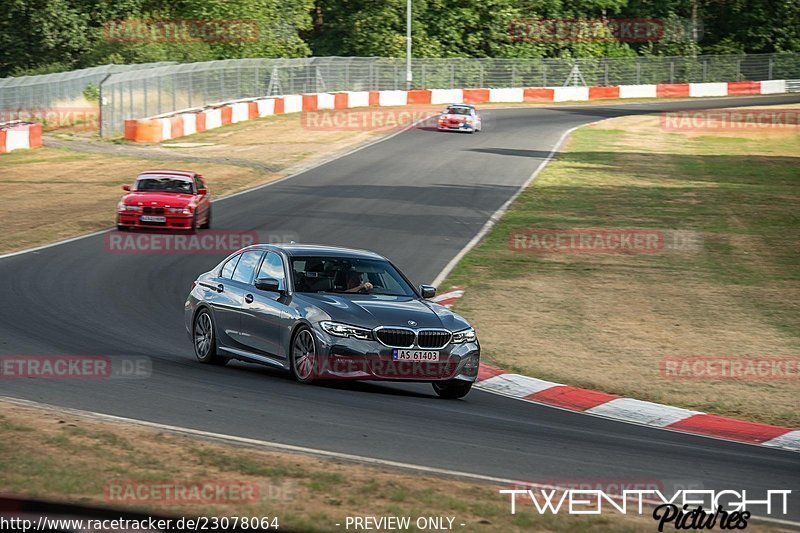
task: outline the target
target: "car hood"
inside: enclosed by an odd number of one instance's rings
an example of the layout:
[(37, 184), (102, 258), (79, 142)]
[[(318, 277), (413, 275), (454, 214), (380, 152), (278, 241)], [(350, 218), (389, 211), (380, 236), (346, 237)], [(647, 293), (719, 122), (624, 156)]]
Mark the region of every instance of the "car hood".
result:
[(151, 192), (133, 192), (123, 197), (123, 203), (128, 204), (150, 206), (154, 204), (162, 207), (166, 206), (173, 207), (184, 207), (193, 201), (194, 195), (190, 194)]
[(306, 304), (306, 317), (313, 321), (330, 320), (372, 329), (378, 326), (400, 326), (409, 327), (408, 321), (416, 322), (416, 328), (444, 328), (454, 331), (470, 327), (465, 320), (445, 307), (426, 300), (410, 297), (356, 294), (352, 295), (344, 295), (325, 293), (300, 293), (296, 295)]

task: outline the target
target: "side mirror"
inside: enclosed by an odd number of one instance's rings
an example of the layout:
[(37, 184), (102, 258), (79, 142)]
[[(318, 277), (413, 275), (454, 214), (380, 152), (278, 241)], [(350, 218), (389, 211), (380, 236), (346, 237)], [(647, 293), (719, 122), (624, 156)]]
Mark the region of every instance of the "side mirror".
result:
[(207, 189), (198, 189), (198, 194), (202, 196), (205, 196), (207, 193)]
[(276, 292), (282, 292), (279, 288), (279, 281), (273, 278), (260, 278), (255, 281), (255, 285), (256, 289), (265, 291)]
[(127, 191), (131, 191), (131, 189), (130, 185), (124, 184), (126, 185), (122, 185), (122, 190)]
[(426, 299), (433, 298), (436, 294), (436, 288), (430, 285), (419, 285), (419, 291), (422, 297)]

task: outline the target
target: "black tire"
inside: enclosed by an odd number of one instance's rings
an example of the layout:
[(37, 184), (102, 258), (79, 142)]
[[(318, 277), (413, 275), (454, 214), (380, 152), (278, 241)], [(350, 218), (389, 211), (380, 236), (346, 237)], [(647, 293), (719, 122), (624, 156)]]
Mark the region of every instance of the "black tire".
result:
[(196, 211), (192, 218), (191, 228), (191, 232), (193, 232), (193, 233), (197, 231), (198, 227), (198, 225), (197, 214)]
[(433, 382), (432, 385), (434, 390), (439, 397), (445, 399), (458, 399), (467, 395), (471, 390), (473, 383), (459, 380), (449, 380), (451, 381)]
[(117, 231), (124, 232), (130, 231), (128, 226), (121, 225), (117, 225)]
[(290, 364), (293, 377), (300, 383), (312, 383), (316, 377), (318, 363), (316, 342), (312, 331), (306, 326), (300, 326), (293, 335), (290, 347)]
[(199, 362), (206, 364), (221, 365), (226, 365), (230, 358), (222, 356), (218, 354), (214, 321), (209, 311), (204, 308), (199, 311), (195, 316), (192, 327), (192, 342), (195, 355)]
[(211, 225), (212, 213), (210, 205), (207, 211), (207, 216), (206, 220), (202, 226), (200, 226), (200, 229), (211, 229)]

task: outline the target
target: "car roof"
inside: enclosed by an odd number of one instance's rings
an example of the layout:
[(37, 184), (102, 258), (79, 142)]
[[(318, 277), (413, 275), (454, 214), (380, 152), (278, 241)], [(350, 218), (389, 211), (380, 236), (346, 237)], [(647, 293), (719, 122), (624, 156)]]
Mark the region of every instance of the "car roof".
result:
[(151, 174), (155, 174), (162, 175), (166, 174), (192, 178), (197, 174), (193, 171), (175, 170), (148, 170), (139, 173), (139, 177), (140, 176)]
[(321, 245), (289, 243), (287, 244), (261, 244), (253, 245), (253, 247), (260, 247), (268, 249), (278, 249), (284, 252), (291, 257), (305, 256), (326, 257), (343, 257), (355, 259), (376, 259), (385, 260), (384, 257), (374, 252), (366, 250)]
[(454, 104), (449, 104), (448, 107), (465, 107), (475, 109), (475, 106), (471, 104), (459, 103), (452, 103)]

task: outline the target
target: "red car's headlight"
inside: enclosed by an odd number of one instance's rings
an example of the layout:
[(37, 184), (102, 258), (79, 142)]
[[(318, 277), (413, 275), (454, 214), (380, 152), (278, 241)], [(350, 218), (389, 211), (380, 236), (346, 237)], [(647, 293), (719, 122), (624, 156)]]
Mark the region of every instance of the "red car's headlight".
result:
[(127, 205), (125, 204), (122, 203), (118, 204), (118, 211), (123, 212), (139, 212), (141, 209), (141, 207), (136, 205)]

